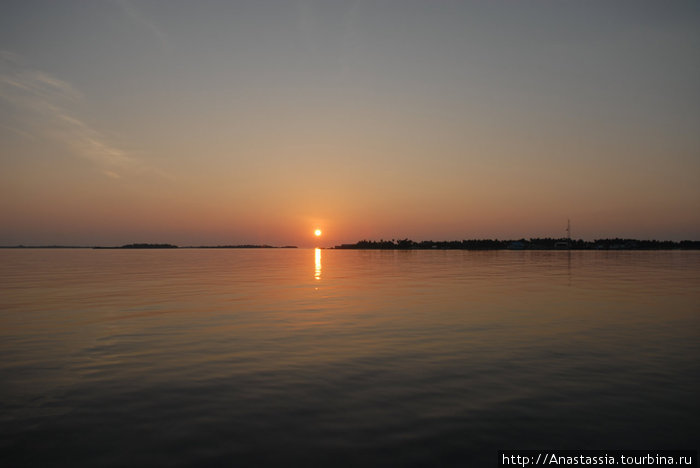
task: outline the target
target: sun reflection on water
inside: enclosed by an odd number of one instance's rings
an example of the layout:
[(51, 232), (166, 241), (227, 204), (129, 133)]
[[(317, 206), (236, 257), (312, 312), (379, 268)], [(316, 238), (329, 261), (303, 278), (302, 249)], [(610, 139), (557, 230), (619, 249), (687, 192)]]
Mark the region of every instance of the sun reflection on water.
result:
[(321, 249), (319, 248), (315, 248), (315, 274), (314, 276), (316, 280), (320, 280), (321, 278)]

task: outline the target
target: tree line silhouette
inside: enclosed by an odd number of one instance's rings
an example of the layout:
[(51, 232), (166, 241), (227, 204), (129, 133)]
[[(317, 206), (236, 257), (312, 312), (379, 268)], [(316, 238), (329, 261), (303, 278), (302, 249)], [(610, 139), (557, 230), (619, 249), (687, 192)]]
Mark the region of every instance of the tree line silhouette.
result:
[(678, 242), (673, 241), (643, 240), (623, 238), (599, 239), (592, 241), (576, 240), (564, 238), (536, 238), (513, 240), (481, 239), (446, 241), (435, 241), (429, 240), (417, 242), (407, 238), (387, 240), (381, 239), (379, 241), (363, 240), (353, 244), (343, 244), (333, 247), (337, 249), (369, 249), (402, 250), (440, 249), (445, 250), (554, 250), (560, 249), (581, 250), (647, 250), (700, 249), (700, 241), (685, 240)]

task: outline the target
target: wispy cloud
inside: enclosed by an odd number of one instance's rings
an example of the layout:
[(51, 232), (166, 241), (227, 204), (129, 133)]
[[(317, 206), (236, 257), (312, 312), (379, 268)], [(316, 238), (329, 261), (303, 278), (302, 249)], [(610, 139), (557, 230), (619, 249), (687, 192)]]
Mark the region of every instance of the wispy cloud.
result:
[(78, 116), (75, 109), (85, 97), (70, 84), (45, 72), (26, 66), (20, 56), (7, 51), (0, 51), (0, 98), (11, 106), (12, 112), (8, 122), (4, 122), (2, 126), (22, 136), (38, 138), (47, 138), (59, 143), (76, 156), (92, 162), (107, 177), (118, 178), (126, 174), (150, 172), (167, 177), (165, 173), (144, 163), (131, 152), (124, 150), (113, 143), (92, 125)]
[(161, 45), (166, 46), (168, 45), (168, 37), (162, 29), (156, 25), (153, 21), (148, 18), (128, 0), (117, 0), (116, 2), (121, 8), (126, 16), (141, 27), (147, 30), (159, 41)]

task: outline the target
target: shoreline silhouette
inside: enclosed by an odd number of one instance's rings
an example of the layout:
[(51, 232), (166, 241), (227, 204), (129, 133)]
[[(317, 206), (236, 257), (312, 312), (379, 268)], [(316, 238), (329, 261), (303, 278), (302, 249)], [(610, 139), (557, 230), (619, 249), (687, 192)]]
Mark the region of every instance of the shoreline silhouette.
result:
[[(415, 241), (406, 239), (376, 240), (363, 240), (350, 244), (342, 244), (331, 247), (324, 247), (324, 249), (349, 250), (506, 250), (700, 250), (700, 241), (694, 240), (671, 241), (667, 240), (643, 240), (628, 238), (609, 238), (587, 241), (580, 239), (557, 238), (503, 239), (472, 239), (445, 241), (435, 241), (431, 240)], [(295, 245), (274, 246), (265, 244), (179, 246), (167, 243), (133, 243), (120, 246), (34, 245), (0, 246), (0, 249), (98, 249), (103, 250), (126, 249), (298, 249)]]
[(120, 246), (83, 246), (61, 245), (30, 245), (0, 246), (0, 249), (91, 249), (104, 250), (127, 249), (295, 249), (299, 247), (293, 245), (277, 246), (249, 244), (236, 245), (196, 246), (179, 246), (172, 244), (148, 244), (138, 243), (136, 244), (128, 244)]
[(689, 240), (677, 241), (644, 240), (625, 238), (617, 238), (597, 239), (593, 241), (576, 240), (565, 238), (531, 238), (527, 240), (523, 238), (517, 240), (479, 239), (447, 241), (434, 241), (430, 240), (417, 242), (406, 238), (374, 241), (370, 240), (362, 240), (354, 244), (345, 244), (337, 245), (332, 249), (379, 250), (427, 250), (431, 249), (444, 250), (700, 250), (700, 241), (693, 241)]
[(167, 249), (178, 248), (178, 246), (171, 244), (160, 244), (138, 243), (131, 244), (127, 244), (122, 246), (116, 247), (110, 247), (96, 246), (92, 248), (96, 249)]

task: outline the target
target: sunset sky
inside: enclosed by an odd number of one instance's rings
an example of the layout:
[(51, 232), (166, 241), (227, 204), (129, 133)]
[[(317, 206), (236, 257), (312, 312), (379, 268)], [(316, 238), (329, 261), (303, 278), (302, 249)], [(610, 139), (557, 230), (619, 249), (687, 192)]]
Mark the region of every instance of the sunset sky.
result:
[(323, 229), (322, 245), (385, 238), (433, 239), (561, 237), (570, 217), (573, 237), (591, 240), (604, 237), (700, 239), (700, 1), (287, 1), (21, 1), (0, 3), (0, 245), (33, 244), (116, 245), (134, 242), (166, 242), (182, 245), (263, 243), (314, 246), (314, 229)]

